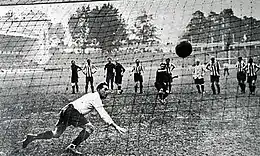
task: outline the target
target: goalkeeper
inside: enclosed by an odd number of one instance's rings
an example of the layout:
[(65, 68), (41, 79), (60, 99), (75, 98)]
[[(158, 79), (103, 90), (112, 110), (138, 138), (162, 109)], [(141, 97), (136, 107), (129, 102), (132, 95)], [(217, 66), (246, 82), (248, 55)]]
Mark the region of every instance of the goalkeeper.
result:
[(75, 127), (79, 127), (83, 129), (82, 130), (72, 143), (66, 148), (65, 152), (71, 153), (79, 155), (82, 155), (82, 153), (77, 151), (76, 149), (83, 141), (87, 139), (94, 130), (94, 127), (87, 118), (84, 117), (84, 115), (87, 115), (95, 109), (103, 120), (109, 125), (115, 128), (118, 132), (122, 134), (126, 132), (126, 129), (122, 128), (116, 124), (114, 122), (104, 108), (101, 100), (106, 98), (108, 94), (108, 85), (105, 83), (100, 83), (97, 87), (97, 92), (86, 94), (72, 102), (67, 105), (61, 109), (60, 116), (58, 123), (53, 131), (47, 131), (42, 133), (36, 134), (28, 134), (26, 139), (23, 142), (23, 148), (26, 148), (28, 144), (35, 140), (56, 138), (60, 137), (67, 127), (71, 125)]

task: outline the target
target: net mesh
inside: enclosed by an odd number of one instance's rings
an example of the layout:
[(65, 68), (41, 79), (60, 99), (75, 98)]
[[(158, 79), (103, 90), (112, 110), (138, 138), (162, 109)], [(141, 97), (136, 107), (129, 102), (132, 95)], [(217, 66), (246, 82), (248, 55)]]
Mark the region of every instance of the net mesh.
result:
[[(21, 148), (21, 142), (28, 133), (38, 133), (53, 129), (59, 117), (59, 112), (62, 107), (85, 94), (85, 75), (79, 70), (79, 92), (71, 95), (71, 61), (74, 60), (78, 66), (83, 67), (87, 59), (91, 59), (92, 63), (97, 67), (97, 71), (94, 75), (94, 86), (105, 81), (104, 68), (108, 58), (119, 61), (125, 68), (122, 85), (123, 93), (118, 96), (115, 83), (114, 89), (104, 102), (104, 107), (116, 123), (128, 130), (123, 136), (119, 134), (112, 128), (106, 126), (96, 111), (88, 115), (95, 128), (93, 134), (78, 148), (86, 155), (249, 155), (260, 155), (259, 118), (260, 101), (259, 94), (259, 82), (256, 81), (256, 94), (251, 96), (247, 85), (246, 94), (241, 94), (237, 81), (237, 71), (234, 65), (240, 55), (246, 62), (250, 56), (257, 65), (259, 61), (260, 39), (259, 2), (255, 0), (234, 1), (230, 0), (149, 0), (91, 1), (69, 0), (16, 0), (0, 2), (0, 60), (0, 126), (0, 155), (64, 155), (64, 149), (80, 132), (79, 128), (69, 127), (58, 139), (34, 141), (26, 149)], [(220, 83), (221, 93), (217, 95), (212, 95), (209, 71), (205, 72), (205, 95), (198, 94), (192, 75), (195, 60), (199, 59), (202, 64), (207, 64), (213, 55), (220, 63)], [(161, 62), (165, 62), (168, 57), (176, 67), (173, 71), (173, 75), (179, 75), (172, 81), (172, 91), (163, 104), (158, 101), (157, 91), (154, 85), (156, 72)], [(144, 70), (143, 80), (144, 92), (140, 94), (134, 91), (134, 76), (131, 71), (136, 59), (140, 60)], [(192, 54), (184, 59), (177, 56), (175, 52), (175, 46), (182, 39), (188, 40), (192, 44), (193, 50)], [(230, 64), (229, 75), (224, 75), (224, 63)]]

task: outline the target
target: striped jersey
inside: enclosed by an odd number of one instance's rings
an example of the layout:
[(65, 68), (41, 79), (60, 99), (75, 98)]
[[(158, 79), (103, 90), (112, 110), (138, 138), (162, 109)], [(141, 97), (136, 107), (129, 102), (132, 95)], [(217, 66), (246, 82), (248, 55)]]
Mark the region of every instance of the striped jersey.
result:
[(207, 64), (206, 69), (210, 70), (210, 75), (215, 76), (220, 76), (220, 72), (219, 69), (220, 71), (220, 66), (218, 61), (213, 62), (215, 63), (210, 62)]
[(248, 63), (245, 67), (245, 69), (247, 72), (248, 76), (255, 76), (257, 71), (260, 69), (260, 68), (257, 64), (253, 63), (252, 64)]
[(196, 65), (194, 68), (193, 74), (193, 78), (195, 79), (199, 79), (204, 78), (204, 76), (205, 70), (203, 65)]
[(142, 65), (138, 65), (140, 66), (134, 66), (132, 71), (135, 73), (140, 74), (142, 74), (144, 71), (143, 67), (144, 68)]
[(239, 62), (239, 60), (236, 64), (237, 73), (238, 72), (244, 72), (244, 68), (246, 65), (244, 61)]
[(172, 71), (175, 67), (175, 65), (173, 64), (166, 64), (166, 69), (167, 73), (171, 73)]
[(90, 64), (92, 65), (86, 64), (83, 69), (86, 75), (86, 77), (93, 77), (93, 75), (97, 70), (97, 69), (94, 65)]

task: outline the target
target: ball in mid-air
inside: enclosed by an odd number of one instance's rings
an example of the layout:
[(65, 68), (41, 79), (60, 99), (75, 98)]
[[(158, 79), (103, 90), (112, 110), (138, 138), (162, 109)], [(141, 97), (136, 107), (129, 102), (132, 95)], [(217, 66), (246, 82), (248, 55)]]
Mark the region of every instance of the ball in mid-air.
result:
[(184, 58), (188, 57), (192, 52), (192, 45), (187, 41), (183, 41), (179, 42), (175, 48), (176, 53), (179, 57)]

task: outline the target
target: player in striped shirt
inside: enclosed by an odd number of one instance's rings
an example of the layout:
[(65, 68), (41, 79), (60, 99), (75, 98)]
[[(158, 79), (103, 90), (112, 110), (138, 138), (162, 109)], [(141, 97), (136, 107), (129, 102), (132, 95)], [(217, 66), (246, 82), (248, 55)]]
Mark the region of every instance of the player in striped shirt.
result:
[(247, 64), (244, 68), (246, 70), (247, 74), (247, 81), (249, 85), (250, 94), (254, 95), (255, 93), (256, 86), (255, 83), (257, 79), (257, 72), (259, 71), (260, 67), (256, 64), (254, 63), (252, 58), (249, 58), (249, 60)]
[(217, 62), (214, 56), (212, 56), (209, 63), (206, 65), (206, 69), (210, 71), (210, 78), (211, 84), (211, 88), (213, 92), (213, 94), (216, 94), (215, 84), (217, 88), (217, 93), (220, 94), (220, 87), (219, 83), (220, 71), (220, 66), (218, 60)]
[(134, 77), (135, 87), (134, 86), (135, 90), (135, 93), (137, 93), (138, 87), (138, 83), (140, 83), (140, 93), (143, 93), (143, 79), (144, 67), (140, 64), (140, 60), (138, 59), (136, 59), (135, 63), (137, 64), (133, 67), (132, 72), (134, 73)]
[(245, 89), (246, 87), (245, 83), (246, 79), (246, 73), (244, 69), (246, 65), (242, 58), (243, 57), (238, 57), (238, 60), (236, 64), (237, 73), (237, 77), (238, 85), (239, 85), (241, 89), (241, 93), (245, 93)]
[(196, 59), (195, 62), (196, 63), (194, 69), (193, 73), (193, 77), (196, 87), (198, 91), (198, 93), (202, 93), (203, 95), (204, 91), (204, 75), (205, 71), (204, 66), (200, 64), (200, 60), (198, 59)]
[(93, 73), (94, 75), (97, 71), (97, 69), (95, 65), (91, 64), (91, 60), (89, 59), (87, 59), (87, 63), (85, 64), (83, 68), (83, 72), (86, 76), (86, 80), (85, 91), (86, 94), (88, 91), (88, 87), (90, 82), (90, 87), (93, 94), (94, 92), (93, 77)]
[(166, 61), (166, 69), (168, 77), (167, 80), (169, 81), (167, 83), (168, 89), (167, 89), (170, 94), (171, 92), (172, 85), (171, 85), (173, 77), (172, 76), (172, 72), (175, 67), (175, 65), (171, 63), (170, 62), (170, 58), (167, 58)]

